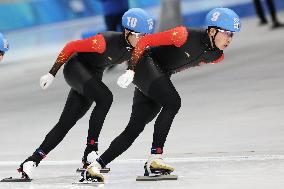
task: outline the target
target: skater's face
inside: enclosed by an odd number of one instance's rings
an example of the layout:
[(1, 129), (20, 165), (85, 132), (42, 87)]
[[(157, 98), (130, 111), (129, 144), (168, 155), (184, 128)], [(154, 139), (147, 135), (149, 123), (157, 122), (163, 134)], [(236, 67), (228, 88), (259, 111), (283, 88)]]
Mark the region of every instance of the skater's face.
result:
[(127, 36), (128, 34), (128, 40), (130, 44), (134, 47), (135, 47), (139, 39), (145, 35), (146, 34), (142, 34), (140, 33), (134, 32), (127, 30), (125, 30), (125, 35)]
[[(210, 37), (211, 35), (210, 39), (211, 40), (213, 39), (211, 37), (215, 37), (215, 42), (216, 47), (220, 49), (221, 50), (223, 50), (229, 46), (232, 40), (234, 33), (230, 31), (223, 30), (221, 29), (211, 28), (209, 33)], [(217, 33), (216, 37), (215, 34), (216, 34), (217, 31)], [(211, 41), (212, 44), (214, 43)]]
[(4, 52), (0, 51), (0, 61), (2, 61), (4, 56)]

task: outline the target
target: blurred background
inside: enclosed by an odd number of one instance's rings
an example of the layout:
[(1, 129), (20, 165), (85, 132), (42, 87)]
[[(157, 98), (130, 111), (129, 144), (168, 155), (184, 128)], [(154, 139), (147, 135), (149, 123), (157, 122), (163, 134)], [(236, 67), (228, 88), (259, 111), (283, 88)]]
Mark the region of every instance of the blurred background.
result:
[[(104, 0), (0, 0), (0, 31), (9, 39), (11, 51), (8, 52), (4, 62), (12, 62), (35, 56), (40, 56), (49, 54), (58, 51), (58, 45), (61, 46), (69, 40), (76, 39), (94, 34), (94, 33), (106, 30), (107, 28), (104, 18), (109, 12), (122, 10), (126, 0), (116, 0), (121, 3), (116, 3), (116, 8), (106, 4), (104, 8)], [(241, 17), (256, 16), (256, 11), (254, 5), (254, 0), (142, 0), (128, 0), (128, 8), (139, 7), (145, 9), (155, 16), (157, 23), (157, 30), (163, 30), (179, 24), (183, 24), (187, 26), (202, 26), (205, 14), (212, 8), (218, 6), (229, 7), (236, 11)], [(280, 10), (284, 9), (284, 1), (280, 0), (274, 0), (276, 10)], [(40, 52), (30, 54), (34, 46), (42, 48)], [(267, 6), (262, 5), (265, 12), (269, 12)]]

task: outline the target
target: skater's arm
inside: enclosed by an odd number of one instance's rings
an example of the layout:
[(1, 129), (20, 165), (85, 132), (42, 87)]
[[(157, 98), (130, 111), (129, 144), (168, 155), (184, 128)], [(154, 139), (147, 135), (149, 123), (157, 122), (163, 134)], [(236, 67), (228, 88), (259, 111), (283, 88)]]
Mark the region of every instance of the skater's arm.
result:
[(78, 52), (93, 52), (102, 53), (105, 51), (106, 47), (106, 43), (104, 38), (103, 35), (99, 34), (97, 35), (86, 39), (80, 40), (72, 41), (66, 44), (65, 46), (58, 56), (55, 63), (49, 72), (51, 74), (54, 76), (55, 76), (58, 71), (63, 64), (70, 58), (73, 53)]
[(179, 47), (183, 45), (186, 42), (188, 34), (186, 27), (182, 26), (180, 26), (163, 32), (161, 32), (154, 34), (149, 34), (141, 38), (138, 42), (132, 55), (130, 63), (130, 70), (134, 70), (137, 63), (147, 47), (153, 46), (172, 45)]

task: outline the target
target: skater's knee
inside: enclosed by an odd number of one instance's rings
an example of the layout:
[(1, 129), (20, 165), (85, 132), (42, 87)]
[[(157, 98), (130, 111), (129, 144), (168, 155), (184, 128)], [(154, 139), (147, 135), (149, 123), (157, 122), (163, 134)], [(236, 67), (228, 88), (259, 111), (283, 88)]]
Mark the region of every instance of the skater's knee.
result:
[(181, 107), (181, 99), (179, 95), (178, 95), (175, 100), (175, 102), (173, 108), (178, 112)]
[(113, 96), (111, 92), (107, 93), (106, 93), (102, 96), (103, 97), (98, 99), (94, 102), (96, 102), (96, 106), (102, 108), (100, 109), (105, 109), (107, 111), (109, 110), (112, 104), (113, 100)]
[(166, 101), (168, 102), (164, 105), (164, 109), (165, 108), (172, 110), (172, 111), (177, 113), (179, 110), (181, 106), (181, 99), (179, 95), (174, 95), (176, 96), (172, 96), (170, 99), (172, 100)]
[(91, 83), (87, 83), (84, 88), (84, 96), (91, 101), (95, 101), (97, 103), (104, 104), (105, 106), (109, 106), (112, 104), (113, 100), (113, 95), (111, 91), (103, 84), (102, 83), (100, 84), (89, 82)]
[(105, 106), (110, 107), (112, 105), (113, 99), (113, 94), (109, 91), (107, 91), (104, 96), (102, 101), (103, 101)]
[(145, 116), (145, 123), (144, 123), (145, 125), (149, 123), (157, 116), (161, 109), (161, 107), (159, 106), (154, 106), (156, 107), (152, 107), (152, 109), (148, 111), (146, 115)]

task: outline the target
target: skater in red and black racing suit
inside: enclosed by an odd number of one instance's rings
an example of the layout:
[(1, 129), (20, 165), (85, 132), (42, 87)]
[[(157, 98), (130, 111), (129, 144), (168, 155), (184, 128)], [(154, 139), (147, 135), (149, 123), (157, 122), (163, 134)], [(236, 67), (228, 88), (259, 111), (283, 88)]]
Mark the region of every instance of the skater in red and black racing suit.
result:
[[(165, 142), (174, 118), (181, 106), (181, 99), (170, 79), (171, 74), (176, 73), (185, 69), (209, 63), (217, 63), (223, 60), (224, 57), (223, 50), (231, 43), (234, 32), (240, 31), (240, 24), (239, 17), (232, 10), (224, 8), (216, 8), (207, 14), (207, 29), (194, 29), (182, 27), (177, 27), (167, 31), (148, 35), (140, 39), (134, 51), (130, 68), (127, 72), (119, 78), (118, 83), (121, 87), (126, 88), (132, 78), (128, 76), (131, 69), (135, 74), (133, 82), (136, 86), (134, 94), (131, 117), (127, 126), (123, 132), (117, 137), (112, 142), (108, 149), (94, 162), (89, 167), (86, 172), (95, 177), (100, 178), (104, 176), (97, 171), (102, 167), (104, 167), (129, 148), (134, 141), (145, 128), (146, 124), (150, 122), (157, 116), (154, 127), (153, 139), (150, 158), (145, 165), (145, 176), (154, 173), (170, 173), (175, 169), (164, 162), (161, 156)], [(145, 49), (150, 46), (151, 48)]]
[[(142, 9), (134, 8), (127, 11), (122, 18), (122, 23), (125, 28), (125, 32), (106, 32), (99, 34), (87, 39), (69, 42), (60, 53), (55, 63), (49, 72), (41, 78), (40, 85), (45, 90), (51, 83), (61, 66), (66, 63), (63, 71), (65, 79), (71, 88), (63, 111), (58, 122), (46, 136), (44, 140), (34, 153), (23, 162), (18, 170), (24, 174), (24, 177), (29, 178), (32, 172), (32, 167), (37, 166), (44, 157), (60, 143), (71, 128), (75, 125), (78, 120), (84, 116), (94, 102), (96, 103), (89, 120), (89, 126), (87, 142), (82, 161), (87, 166), (96, 159), (98, 148), (98, 138), (106, 116), (111, 106), (113, 99), (112, 93), (102, 81), (103, 72), (105, 68), (112, 65), (121, 63), (130, 59), (134, 47), (141, 36), (153, 32), (153, 26), (152, 17)], [(135, 25), (129, 21), (130, 17), (135, 20)]]

